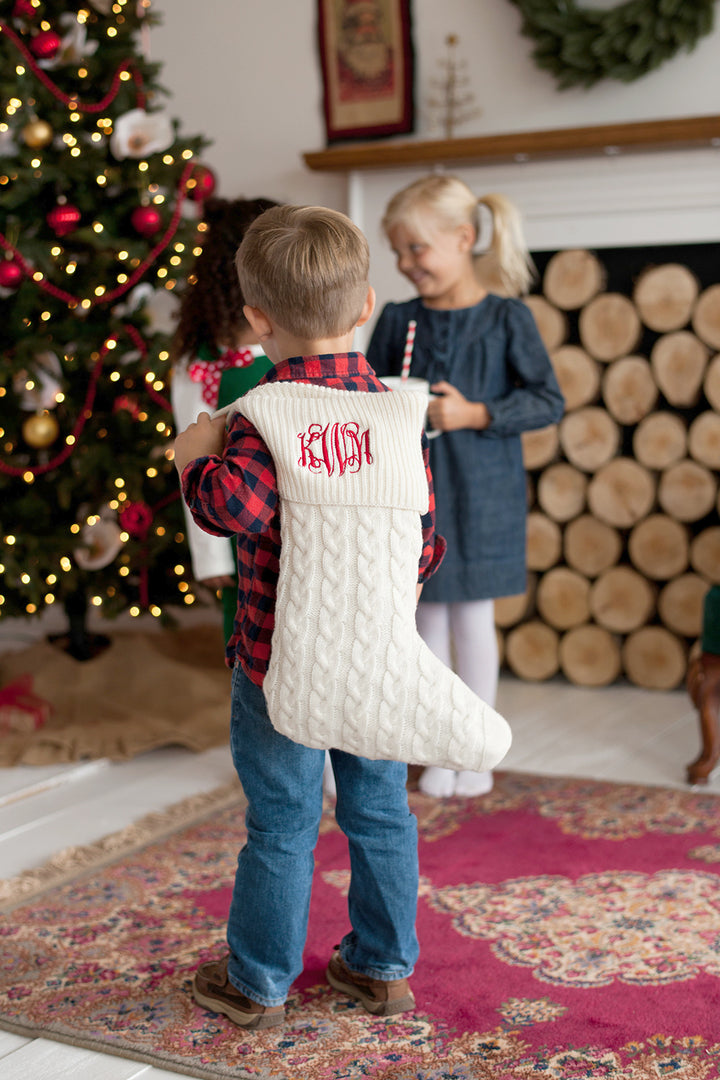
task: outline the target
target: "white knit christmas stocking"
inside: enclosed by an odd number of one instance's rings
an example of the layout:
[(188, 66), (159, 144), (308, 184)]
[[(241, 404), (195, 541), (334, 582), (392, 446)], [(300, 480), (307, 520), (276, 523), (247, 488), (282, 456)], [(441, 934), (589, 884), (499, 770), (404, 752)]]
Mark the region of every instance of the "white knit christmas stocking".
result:
[(494, 769), (509, 749), (511, 737), (507, 723), (426, 648), (415, 627), (416, 583), (422, 547), (421, 514), (427, 511), (429, 498), (421, 445), (425, 401), (416, 393), (346, 391), (313, 384), (278, 382), (254, 388), (234, 404), (259, 430), (274, 459), (281, 502), (281, 559), (271, 658), (263, 689), (273, 727), (302, 745), (325, 749), (335, 747), (360, 756), (481, 771)]

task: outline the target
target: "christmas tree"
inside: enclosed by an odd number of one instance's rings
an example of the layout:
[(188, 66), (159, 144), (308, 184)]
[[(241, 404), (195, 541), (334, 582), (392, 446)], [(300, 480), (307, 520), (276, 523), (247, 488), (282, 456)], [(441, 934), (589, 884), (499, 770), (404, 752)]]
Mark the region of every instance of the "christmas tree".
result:
[(172, 420), (167, 393), (170, 373), (168, 331), (152, 315), (159, 298), (186, 286), (203, 240), (202, 201), (214, 188), (213, 173), (197, 159), (207, 142), (201, 137), (187, 138), (165, 112), (158, 67), (145, 56), (151, 23), (150, 0), (0, 0), (0, 536), (0, 617), (41, 615), (50, 604), (63, 605), (71, 621), (71, 651), (82, 654), (87, 605), (110, 617), (124, 611), (170, 617), (174, 605), (194, 602), (177, 480), (172, 462)]

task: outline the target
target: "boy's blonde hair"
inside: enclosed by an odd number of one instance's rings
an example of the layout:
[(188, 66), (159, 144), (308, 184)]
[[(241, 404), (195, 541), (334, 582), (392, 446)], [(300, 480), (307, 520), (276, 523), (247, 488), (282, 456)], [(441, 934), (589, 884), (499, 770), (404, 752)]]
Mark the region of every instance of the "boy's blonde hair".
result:
[(369, 289), (369, 249), (365, 236), (344, 214), (324, 207), (283, 205), (267, 210), (250, 225), (236, 254), (236, 267), (246, 304), (258, 308), (274, 322), (285, 330), (307, 340), (337, 337), (351, 331), (359, 320)]
[(486, 207), (492, 217), (492, 235), (486, 251), (475, 255), (476, 270), (481, 278), (496, 276), (506, 291), (514, 294), (527, 292), (535, 273), (535, 269), (525, 243), (519, 211), (511, 201), (501, 194), (489, 194), (479, 197), (458, 177), (443, 175), (431, 175), (415, 181), (394, 195), (388, 204), (381, 223), (386, 236), (395, 225), (402, 224), (414, 230), (419, 237), (429, 240), (438, 227), (450, 230), (469, 223), (475, 229), (477, 239), (481, 239), (480, 206)]

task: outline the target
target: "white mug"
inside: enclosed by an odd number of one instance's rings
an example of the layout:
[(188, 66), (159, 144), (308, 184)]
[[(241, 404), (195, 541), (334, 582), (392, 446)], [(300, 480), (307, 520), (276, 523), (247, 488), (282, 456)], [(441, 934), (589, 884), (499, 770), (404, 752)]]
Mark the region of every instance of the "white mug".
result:
[[(381, 381), (392, 390), (402, 390), (416, 392), (424, 394), (428, 402), (434, 395), (430, 393), (429, 381), (411, 376), (404, 379), (400, 376), (387, 376), (381, 378)], [(425, 433), (428, 438), (433, 438), (441, 434), (441, 430), (433, 429), (428, 430), (426, 425)]]

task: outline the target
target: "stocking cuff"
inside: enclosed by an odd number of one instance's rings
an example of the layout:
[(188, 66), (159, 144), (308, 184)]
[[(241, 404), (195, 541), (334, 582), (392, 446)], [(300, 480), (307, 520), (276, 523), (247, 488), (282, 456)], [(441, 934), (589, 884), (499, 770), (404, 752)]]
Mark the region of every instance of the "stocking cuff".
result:
[(273, 382), (254, 388), (236, 402), (236, 408), (254, 424), (267, 444), (274, 459), (280, 496), (290, 501), (320, 505), (392, 507), (426, 513), (429, 503), (428, 481), (420, 445), (426, 402), (421, 394), (400, 391), (378, 392), (355, 391), (295, 382)]

